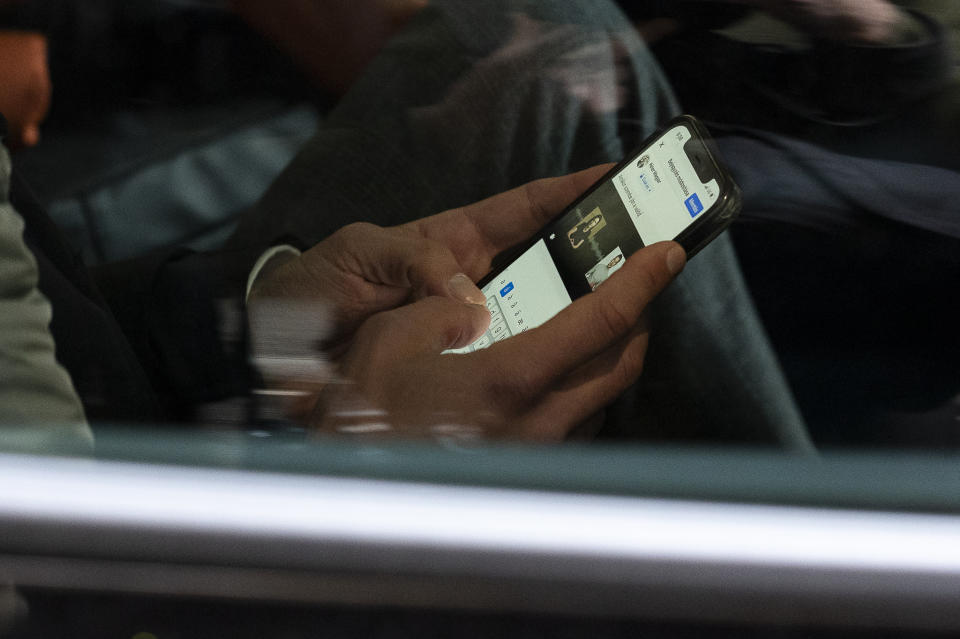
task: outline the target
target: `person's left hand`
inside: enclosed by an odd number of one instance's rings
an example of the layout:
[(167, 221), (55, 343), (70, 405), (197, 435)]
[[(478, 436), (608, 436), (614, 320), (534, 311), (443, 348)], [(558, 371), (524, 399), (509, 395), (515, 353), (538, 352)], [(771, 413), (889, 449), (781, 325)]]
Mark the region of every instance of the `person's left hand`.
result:
[(495, 256), (529, 238), (605, 173), (611, 167), (599, 166), (573, 175), (537, 181), (477, 203), (392, 228), (382, 228), (371, 224), (359, 223), (345, 227), (301, 256), (288, 259), (259, 278), (252, 287), (249, 303), (253, 305), (262, 300), (322, 300), (333, 314), (333, 324), (326, 340), (329, 344), (342, 344), (349, 341), (357, 328), (372, 315), (427, 296), (439, 296), (480, 305), (485, 303), (484, 296), (474, 283), (487, 273)]
[[(601, 166), (568, 176), (537, 181), (480, 202), (392, 228), (360, 223), (347, 226), (298, 257), (283, 254), (267, 265), (252, 286), (248, 299), (253, 357), (272, 394), (284, 397), (286, 415), (299, 420), (307, 419), (320, 390), (340, 376), (332, 364), (349, 352), (357, 329), (372, 316), (430, 296), (438, 296), (470, 306), (485, 304), (484, 296), (474, 283), (489, 271), (494, 256), (528, 239), (605, 173), (609, 166)], [(469, 345), (486, 330), (490, 318), (484, 306), (473, 314), (472, 333), (459, 336), (457, 347)]]

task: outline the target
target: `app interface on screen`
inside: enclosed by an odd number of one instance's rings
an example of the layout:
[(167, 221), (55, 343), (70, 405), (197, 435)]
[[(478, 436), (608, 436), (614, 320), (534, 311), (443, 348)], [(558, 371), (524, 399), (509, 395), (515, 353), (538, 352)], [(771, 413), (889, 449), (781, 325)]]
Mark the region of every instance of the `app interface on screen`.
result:
[(571, 302), (571, 298), (542, 238), (532, 247), (497, 275), (483, 290), (491, 316), (489, 328), (484, 335), (468, 347), (453, 352), (465, 353), (484, 348), (546, 322)]
[(716, 179), (703, 184), (683, 147), (692, 137), (688, 127), (680, 125), (670, 130), (550, 227), (537, 243), (501, 272), (483, 289), (491, 315), (491, 325), (485, 335), (471, 345), (455, 352), (469, 352), (484, 348), (546, 322), (577, 297), (595, 289), (621, 267), (632, 253), (646, 245), (675, 238), (718, 201), (720, 188)]

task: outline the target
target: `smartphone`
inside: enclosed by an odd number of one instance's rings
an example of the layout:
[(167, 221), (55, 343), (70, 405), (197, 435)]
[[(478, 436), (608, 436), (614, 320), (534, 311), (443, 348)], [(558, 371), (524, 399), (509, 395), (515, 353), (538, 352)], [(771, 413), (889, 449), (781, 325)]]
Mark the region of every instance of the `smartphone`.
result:
[(670, 121), (580, 197), (529, 241), (496, 261), (494, 270), (477, 284), (485, 294), (492, 321), (486, 334), (469, 346), (451, 352), (470, 353), (545, 323), (575, 299), (594, 290), (621, 267), (631, 254), (649, 244), (672, 239), (684, 246), (690, 258), (728, 227), (739, 212), (742, 204), (741, 191), (712, 150), (708, 131), (695, 117), (684, 115)]

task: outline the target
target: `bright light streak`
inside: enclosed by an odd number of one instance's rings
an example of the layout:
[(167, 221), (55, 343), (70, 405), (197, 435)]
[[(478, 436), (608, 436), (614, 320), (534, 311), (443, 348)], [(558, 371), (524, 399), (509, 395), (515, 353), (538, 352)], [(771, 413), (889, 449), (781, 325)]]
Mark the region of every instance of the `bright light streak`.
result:
[(101, 462), (0, 456), (0, 520), (54, 520), (100, 524), (107, 527), (152, 526), (181, 531), (355, 542), (428, 548), (526, 553), (561, 553), (602, 558), (735, 562), (761, 565), (901, 571), (915, 570), (944, 574), (960, 574), (960, 518), (949, 516), (846, 511), (810, 508), (720, 504), (411, 484)]

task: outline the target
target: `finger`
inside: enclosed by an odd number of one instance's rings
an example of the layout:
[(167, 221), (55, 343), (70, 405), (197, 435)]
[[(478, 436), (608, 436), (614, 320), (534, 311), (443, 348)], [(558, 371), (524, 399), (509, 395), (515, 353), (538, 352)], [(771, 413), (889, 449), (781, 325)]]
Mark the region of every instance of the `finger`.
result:
[(523, 353), (522, 365), (512, 373), (518, 378), (521, 392), (535, 396), (553, 387), (566, 376), (624, 338), (634, 330), (640, 320), (642, 312), (682, 269), (685, 264), (685, 252), (681, 246), (673, 242), (663, 242), (644, 248), (629, 258), (623, 267), (594, 292), (579, 299), (544, 325), (512, 339), (509, 347), (516, 353)]
[[(465, 275), (462, 268), (452, 252), (441, 243), (394, 229), (385, 229), (374, 225), (361, 223), (347, 226), (332, 237), (326, 253), (336, 260), (340, 269), (360, 277), (367, 282), (403, 290), (413, 289), (417, 297), (442, 296), (473, 304), (485, 304), (485, 298), (470, 278)], [(388, 291), (380, 293), (391, 299), (378, 301), (395, 302), (398, 291)]]
[(419, 234), (448, 246), (469, 275), (474, 278), (483, 277), (496, 255), (528, 239), (608, 172), (613, 165), (602, 165), (563, 177), (539, 180), (474, 204), (411, 223)]
[(478, 339), (489, 328), (490, 316), (485, 306), (461, 303), (451, 299), (433, 296), (405, 306), (373, 316), (364, 323), (357, 335), (356, 346), (365, 351), (372, 361), (383, 363), (398, 362), (414, 356), (429, 353), (440, 353), (446, 350), (465, 347)]
[[(612, 402), (641, 376), (650, 335), (645, 326), (639, 324), (624, 338), (573, 372), (546, 396), (527, 420), (529, 437), (540, 440), (561, 440), (566, 438), (571, 429)], [(563, 420), (558, 419), (557, 415), (563, 415)]]

